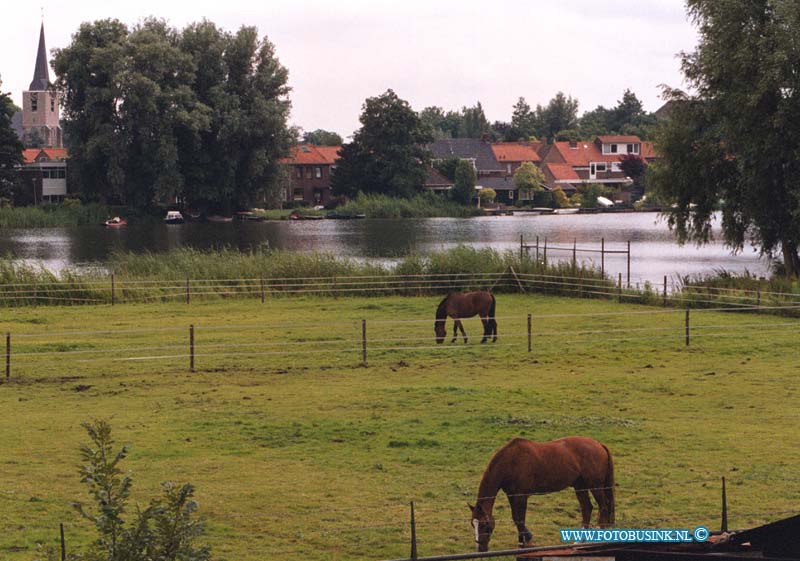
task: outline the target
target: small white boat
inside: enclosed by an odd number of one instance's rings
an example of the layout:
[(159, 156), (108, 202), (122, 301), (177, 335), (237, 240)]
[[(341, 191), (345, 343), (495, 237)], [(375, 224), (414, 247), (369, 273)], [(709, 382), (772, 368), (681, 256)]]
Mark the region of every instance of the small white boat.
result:
[(184, 218), (182, 214), (178, 211), (168, 211), (163, 221), (167, 224), (184, 224)]
[(576, 214), (581, 210), (578, 208), (558, 208), (553, 211), (553, 214), (565, 215), (568, 214)]

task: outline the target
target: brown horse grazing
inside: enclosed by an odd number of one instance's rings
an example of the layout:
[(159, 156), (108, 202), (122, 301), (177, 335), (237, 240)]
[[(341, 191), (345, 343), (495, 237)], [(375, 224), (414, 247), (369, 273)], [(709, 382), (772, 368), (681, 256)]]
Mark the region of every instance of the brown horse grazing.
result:
[(528, 497), (532, 494), (556, 492), (572, 486), (575, 490), (581, 509), (583, 527), (589, 527), (592, 509), (589, 491), (594, 496), (599, 508), (599, 526), (604, 527), (614, 524), (614, 472), (611, 454), (606, 446), (590, 438), (573, 436), (542, 443), (519, 438), (515, 438), (497, 451), (490, 461), (482, 477), (475, 506), (468, 505), (472, 515), (472, 524), (479, 553), (488, 551), (488, 545), (495, 523), (492, 513), (496, 496), (502, 488), (509, 500), (513, 519), (518, 531), (520, 547), (532, 546), (533, 535), (525, 524)]
[(444, 341), (446, 334), (446, 319), (448, 315), (454, 319), (454, 334), (451, 343), (456, 341), (459, 328), (462, 334), (465, 343), (467, 343), (467, 337), (460, 319), (468, 318), (479, 315), (483, 324), (484, 331), (481, 343), (485, 343), (489, 336), (493, 336), (492, 343), (497, 341), (497, 323), (495, 319), (495, 310), (496, 304), (494, 296), (488, 290), (463, 293), (450, 293), (442, 300), (437, 308), (435, 326), (436, 341), (439, 345)]

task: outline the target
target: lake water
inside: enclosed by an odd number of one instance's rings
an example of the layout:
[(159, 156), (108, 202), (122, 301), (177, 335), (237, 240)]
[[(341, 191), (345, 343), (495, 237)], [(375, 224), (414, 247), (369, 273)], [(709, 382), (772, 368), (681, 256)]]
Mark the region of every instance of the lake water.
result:
[[(711, 273), (716, 269), (767, 274), (770, 266), (751, 246), (736, 256), (719, 242), (700, 247), (692, 245), (678, 246), (663, 219), (654, 213), (622, 213), (618, 214), (554, 215), (521, 215), (463, 219), (445, 218), (389, 220), (344, 220), (237, 222), (224, 224), (192, 223), (181, 225), (130, 226), (114, 229), (100, 226), (41, 229), (0, 229), (0, 253), (19, 259), (39, 263), (51, 270), (102, 264), (114, 250), (163, 252), (182, 246), (201, 248), (229, 247), (247, 251), (261, 245), (293, 251), (325, 251), (356, 258), (390, 260), (411, 253), (446, 249), (463, 244), (479, 247), (519, 250), (520, 234), (531, 244), (538, 235), (543, 246), (545, 236), (550, 246), (572, 247), (574, 239), (579, 247), (599, 249), (601, 238), (605, 238), (606, 249), (623, 249), (630, 240), (632, 282), (650, 281), (659, 282), (665, 276)], [(605, 268), (612, 274), (625, 273), (626, 264), (624, 255), (607, 255)], [(549, 249), (548, 259), (571, 259), (571, 252)], [(599, 254), (579, 254), (579, 260), (593, 261), (599, 265)]]

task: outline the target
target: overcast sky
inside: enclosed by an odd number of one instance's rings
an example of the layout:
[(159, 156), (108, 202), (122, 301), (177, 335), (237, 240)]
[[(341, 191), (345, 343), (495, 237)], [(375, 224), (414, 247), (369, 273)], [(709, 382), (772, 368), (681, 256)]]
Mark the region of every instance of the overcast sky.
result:
[(289, 69), (293, 108), (291, 122), (308, 130), (323, 128), (348, 136), (358, 127), (358, 117), (363, 100), (391, 88), (418, 110), (433, 104), (453, 110), (480, 100), (490, 121), (510, 120), (512, 105), (523, 95), (531, 106), (548, 101), (559, 89), (580, 100), (580, 113), (600, 105), (613, 106), (627, 87), (633, 90), (651, 112), (661, 105), (659, 85), (683, 86), (677, 52), (694, 49), (697, 35), (686, 17), (682, 0), (396, 0), (268, 0), (264, 1), (228, 0), (157, 1), (153, 0), (78, 0), (41, 2), (15, 2), (6, 6), (0, 24), (0, 75), (3, 91), (10, 92), (18, 105), (32, 78), (43, 5), (48, 50), (66, 46), (80, 22), (113, 17), (131, 25), (147, 15), (163, 17), (177, 27), (206, 18), (231, 31), (243, 25), (254, 25), (275, 44), (280, 61)]

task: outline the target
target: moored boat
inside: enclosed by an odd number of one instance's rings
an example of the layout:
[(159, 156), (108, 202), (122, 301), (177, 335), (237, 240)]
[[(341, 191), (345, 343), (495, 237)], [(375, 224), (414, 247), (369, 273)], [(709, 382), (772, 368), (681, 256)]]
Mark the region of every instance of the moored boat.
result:
[(116, 216), (104, 222), (104, 225), (108, 227), (119, 227), (127, 225), (127, 220)]
[(167, 224), (184, 224), (184, 218), (182, 214), (178, 211), (168, 211), (163, 221)]

